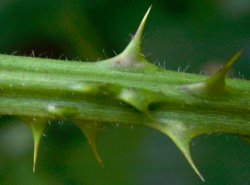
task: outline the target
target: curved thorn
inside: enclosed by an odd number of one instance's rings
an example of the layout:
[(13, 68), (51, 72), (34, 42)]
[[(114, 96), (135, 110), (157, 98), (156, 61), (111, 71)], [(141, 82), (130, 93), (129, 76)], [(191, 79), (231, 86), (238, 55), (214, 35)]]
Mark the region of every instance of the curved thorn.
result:
[(105, 67), (109, 67), (113, 69), (116, 69), (129, 72), (150, 71), (156, 71), (160, 70), (160, 68), (151, 63), (147, 61), (143, 55), (141, 53), (141, 43), (144, 27), (152, 6), (150, 6), (143, 18), (135, 34), (125, 49), (118, 55), (114, 57), (110, 60), (100, 62), (100, 65), (104, 65)]
[(97, 160), (102, 167), (104, 167), (103, 161), (102, 160), (98, 152), (96, 145), (96, 139), (98, 130), (100, 126), (100, 124), (98, 123), (89, 123), (83, 122), (85, 123), (79, 122), (77, 120), (76, 124), (81, 130), (84, 134), (87, 139), (88, 143), (89, 143), (92, 150)]
[(149, 111), (149, 105), (152, 103), (161, 102), (159, 101), (164, 100), (165, 96), (163, 93), (157, 92), (150, 92), (146, 90), (142, 90), (130, 88), (131, 89), (125, 88), (123, 88), (117, 96), (118, 99), (133, 107), (139, 111), (145, 114), (147, 117), (152, 119), (152, 117)]
[(178, 120), (162, 120), (161, 123), (147, 124), (148, 127), (155, 129), (159, 131), (167, 136), (171, 139), (181, 152), (184, 156), (192, 168), (202, 181), (205, 182), (205, 181), (201, 174), (195, 165), (193, 161), (191, 156), (189, 143), (194, 136), (192, 133), (192, 130), (191, 130), (184, 125), (183, 122), (182, 122)]
[(182, 127), (179, 131), (179, 126), (175, 127), (174, 125), (173, 128), (168, 130), (166, 133), (166, 135), (170, 137), (172, 141), (173, 141), (184, 156), (192, 168), (202, 181), (205, 182), (204, 178), (203, 177), (197, 168), (194, 162), (193, 161), (190, 151), (190, 146), (189, 144), (191, 140), (192, 139), (191, 134), (187, 134), (189, 133), (184, 127), (184, 130), (182, 130)]
[(232, 56), (230, 60), (226, 63), (222, 69), (223, 70), (226, 72), (228, 72), (231, 68), (232, 66), (235, 62), (241, 55), (242, 54), (242, 50), (238, 51), (235, 55)]
[(140, 49), (142, 37), (144, 29), (147, 19), (152, 7), (152, 4), (148, 9), (146, 13), (143, 18), (143, 19), (140, 24), (138, 28), (134, 37), (133, 38), (134, 42), (138, 43), (137, 44), (138, 50)]
[(205, 180), (197, 168), (193, 160), (192, 161), (192, 157), (190, 151), (189, 141), (187, 142), (179, 140), (177, 141), (178, 140), (173, 140), (174, 142), (182, 153), (192, 168), (202, 181), (205, 182)]
[(127, 53), (127, 51), (130, 55), (134, 55), (133, 54), (137, 56), (141, 54), (141, 42), (144, 29), (145, 25), (147, 19), (149, 14), (152, 7), (152, 4), (148, 9), (141, 22), (135, 34), (130, 42), (126, 48), (123, 53)]
[(118, 100), (119, 99), (128, 104), (132, 106), (138, 110), (139, 111), (144, 113), (148, 115), (148, 106), (150, 103), (147, 98), (146, 96), (145, 98), (145, 93), (141, 93), (135, 90), (129, 89), (123, 89), (118, 96)]
[(243, 51), (238, 51), (222, 68), (216, 73), (207, 80), (206, 83), (207, 87), (211, 89), (212, 90), (220, 90), (224, 88), (225, 86), (225, 80), (227, 72), (231, 69), (232, 66), (239, 57), (241, 56), (242, 52)]

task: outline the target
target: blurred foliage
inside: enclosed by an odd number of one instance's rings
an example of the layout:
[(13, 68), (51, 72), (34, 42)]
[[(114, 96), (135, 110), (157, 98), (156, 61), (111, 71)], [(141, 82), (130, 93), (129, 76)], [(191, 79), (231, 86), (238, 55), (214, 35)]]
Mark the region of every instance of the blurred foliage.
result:
[[(90, 1), (84, 0), (0, 0), (0, 53), (56, 58), (94, 61), (113, 56), (124, 48), (130, 39), (129, 35), (134, 33), (147, 8), (153, 3), (153, 9), (149, 18), (143, 42), (144, 54), (154, 63), (164, 68), (195, 73), (206, 73), (211, 65), (215, 67), (223, 63), (235, 53), (243, 48), (243, 55), (234, 67), (233, 77), (250, 79), (250, 0), (244, 0), (155, 0), (149, 1), (129, 0), (125, 1), (103, 0)], [(0, 127), (0, 185), (31, 184), (71, 185), (84, 184), (132, 184), (155, 184), (203, 184), (194, 173), (173, 144), (163, 136), (145, 128), (132, 128), (108, 126), (101, 131), (98, 144), (100, 152), (104, 161), (105, 168), (101, 168), (95, 160), (87, 143), (79, 129), (68, 123), (61, 123), (51, 124), (47, 130), (41, 145), (38, 160), (37, 172), (32, 175), (32, 137), (27, 127), (23, 124), (17, 122), (12, 118), (2, 117)], [(250, 183), (250, 147), (235, 136), (219, 136), (200, 137), (193, 142), (192, 152), (197, 165), (204, 176), (208, 184), (246, 185)]]

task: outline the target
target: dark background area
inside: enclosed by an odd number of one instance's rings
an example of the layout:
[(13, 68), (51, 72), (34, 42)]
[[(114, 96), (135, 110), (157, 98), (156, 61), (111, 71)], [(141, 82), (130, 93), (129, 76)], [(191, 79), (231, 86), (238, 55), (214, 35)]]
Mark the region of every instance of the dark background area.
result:
[[(123, 1), (105, 0), (93, 1), (81, 0), (0, 0), (0, 54), (10, 54), (87, 61), (95, 61), (111, 57), (122, 51), (135, 31), (148, 7), (153, 3), (153, 7), (146, 26), (143, 42), (143, 52), (151, 62), (167, 69), (206, 74), (216, 69), (228, 60), (233, 54), (242, 49), (244, 53), (233, 68), (231, 78), (239, 78), (250, 79), (250, 0), (155, 0), (150, 1), (132, 0)], [(79, 185), (85, 184), (92, 185), (108, 185), (112, 184), (127, 185), (170, 185), (203, 184), (171, 141), (163, 135), (142, 127), (130, 128), (119, 126), (106, 126), (98, 137), (98, 147), (105, 164), (104, 169), (97, 163), (85, 139), (79, 129), (68, 123), (60, 123), (51, 124), (47, 129), (40, 148), (36, 174), (32, 173), (32, 154), (33, 147), (31, 134), (26, 126), (11, 118), (3, 117), (0, 121), (0, 185), (46, 185)], [(210, 135), (197, 138), (192, 143), (192, 152), (195, 163), (205, 178), (208, 185), (246, 185), (250, 183), (250, 147), (236, 136), (222, 135)]]

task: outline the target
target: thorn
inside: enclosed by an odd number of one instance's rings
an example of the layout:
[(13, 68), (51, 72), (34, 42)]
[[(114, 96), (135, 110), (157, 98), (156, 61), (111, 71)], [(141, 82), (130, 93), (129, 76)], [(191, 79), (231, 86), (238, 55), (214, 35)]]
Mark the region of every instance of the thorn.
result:
[(144, 93), (140, 93), (135, 90), (131, 89), (123, 89), (120, 93), (118, 97), (119, 99), (128, 104), (132, 106), (137, 109), (137, 110), (141, 112), (146, 113), (148, 112), (148, 102), (143, 94)]
[(171, 128), (167, 133), (169, 134), (167, 134), (172, 140), (176, 145), (182, 153), (192, 168), (198, 176), (204, 183), (205, 181), (203, 177), (197, 168), (195, 164), (192, 159), (191, 153), (190, 152), (190, 148), (189, 144), (192, 138), (187, 134), (188, 132), (180, 130), (179, 131), (177, 126), (177, 130), (174, 126), (174, 131), (171, 131)]
[(198, 176), (204, 183), (205, 181), (205, 180), (197, 168), (192, 159), (192, 157), (190, 151), (189, 141), (173, 140), (174, 142), (182, 153), (192, 168)]
[(149, 105), (153, 102), (157, 102), (161, 100), (161, 98), (164, 98), (164, 95), (160, 93), (153, 93), (146, 90), (131, 89), (127, 89), (126, 88), (122, 89), (117, 98), (130, 105), (146, 115), (151, 118), (151, 116), (148, 109)]
[(31, 127), (32, 129), (33, 138), (34, 142), (34, 148), (33, 165), (33, 173), (35, 173), (37, 158), (38, 154), (39, 146), (41, 140), (41, 136), (42, 136), (45, 129), (46, 124), (43, 122), (39, 123), (33, 123)]
[(133, 41), (134, 39), (137, 44), (138, 48), (138, 50), (140, 51), (139, 49), (141, 49), (140, 46), (141, 46), (141, 42), (144, 29), (147, 19), (152, 7), (152, 4), (148, 9), (146, 13), (143, 18), (143, 19), (140, 24), (138, 30), (136, 32), (134, 38), (133, 36)]
[(227, 72), (231, 69), (232, 66), (239, 57), (241, 56), (242, 52), (243, 51), (238, 51), (221, 69), (215, 74), (209, 78), (206, 82), (206, 86), (210, 91), (215, 92), (220, 92), (224, 90), (225, 90), (226, 85), (225, 80)]
[(96, 145), (96, 140), (98, 129), (100, 128), (101, 124), (99, 123), (84, 122), (84, 123), (80, 121), (76, 121), (75, 123), (81, 130), (84, 134), (87, 139), (88, 143), (89, 143), (96, 158), (99, 163), (103, 168), (104, 166), (103, 162), (98, 152)]
[(235, 62), (241, 55), (242, 54), (242, 50), (239, 51), (225, 64), (223, 68), (224, 68), (226, 74), (229, 70), (230, 70), (232, 66)]
[(204, 183), (205, 181), (203, 177), (195, 165), (192, 159), (191, 153), (190, 152), (190, 148), (189, 144), (192, 138), (195, 137), (192, 132), (192, 130), (191, 130), (184, 125), (182, 121), (176, 120), (162, 120), (161, 123), (156, 124), (156, 123), (146, 125), (148, 126), (159, 131), (169, 137), (175, 144), (184, 156), (192, 168), (198, 176)]
[(137, 57), (140, 56), (141, 50), (141, 42), (144, 29), (145, 25), (146, 22), (149, 14), (152, 7), (152, 4), (148, 9), (141, 22), (135, 34), (129, 44), (125, 49), (123, 52), (124, 53), (128, 53), (131, 55), (129, 56), (134, 55)]
[(154, 71), (158, 71), (161, 69), (149, 62), (145, 59), (144, 55), (141, 54), (141, 43), (144, 27), (152, 6), (150, 6), (142, 20), (135, 34), (132, 39), (124, 50), (118, 55), (109, 60), (103, 61), (99, 64), (110, 67), (110, 68), (124, 71), (129, 72), (137, 72)]
[(34, 146), (33, 161), (33, 173), (35, 173), (37, 158), (38, 154), (39, 146), (41, 139), (41, 138), (46, 127), (47, 121), (42, 120), (44, 119), (31, 118), (33, 119), (27, 118), (22, 118), (25, 122), (30, 128), (32, 132)]

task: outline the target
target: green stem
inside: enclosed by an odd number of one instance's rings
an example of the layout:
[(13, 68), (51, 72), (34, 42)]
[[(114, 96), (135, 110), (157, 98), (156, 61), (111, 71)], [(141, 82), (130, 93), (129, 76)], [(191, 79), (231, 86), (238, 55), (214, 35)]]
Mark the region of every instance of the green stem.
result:
[(203, 126), (207, 133), (215, 131), (226, 132), (246, 135), (250, 133), (250, 85), (248, 81), (238, 80), (228, 80), (230, 86), (238, 92), (232, 96), (228, 96), (212, 99), (205, 99), (191, 95), (182, 87), (183, 85), (203, 81), (206, 77), (199, 75), (160, 70), (156, 72), (142, 73), (133, 73), (120, 71), (107, 68), (102, 62), (95, 63), (79, 62), (72, 62), (24, 57), (0, 55), (0, 88), (1, 92), (0, 111), (0, 115), (26, 116), (33, 117), (46, 117), (52, 119), (82, 119), (98, 121), (141, 124), (143, 122), (151, 120), (147, 117), (143, 117), (140, 112), (122, 103), (115, 94), (123, 88), (127, 89), (146, 90), (155, 94), (160, 93), (164, 96), (154, 104), (150, 105), (150, 113), (155, 117), (160, 119), (164, 118), (169, 119), (183, 119), (188, 123), (197, 124), (201, 129)]
[(194, 164), (189, 149), (189, 143), (191, 139), (203, 134), (210, 134), (215, 132), (236, 134), (246, 136), (250, 135), (250, 81), (233, 79), (225, 81), (226, 74), (236, 60), (240, 56), (241, 52), (236, 53), (223, 68), (210, 78), (200, 75), (183, 73), (160, 69), (147, 61), (140, 52), (140, 46), (143, 28), (150, 9), (149, 8), (133, 39), (121, 54), (113, 58), (94, 63), (55, 60), (27, 57), (0, 55), (0, 115), (15, 116), (28, 124), (32, 129), (34, 141), (34, 171), (40, 139), (47, 123), (51, 120), (69, 120), (79, 126), (86, 136), (98, 161), (103, 164), (95, 145), (95, 139), (99, 127), (106, 123), (132, 124), (143, 125), (155, 129), (171, 138), (183, 154), (199, 177), (204, 180)]

